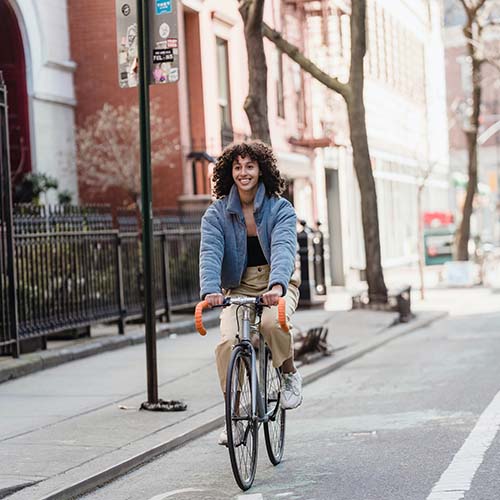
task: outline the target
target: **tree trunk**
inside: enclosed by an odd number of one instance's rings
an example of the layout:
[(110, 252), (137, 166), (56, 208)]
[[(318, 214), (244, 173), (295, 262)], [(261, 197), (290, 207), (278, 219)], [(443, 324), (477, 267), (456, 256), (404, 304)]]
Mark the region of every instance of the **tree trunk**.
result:
[(348, 111), (354, 167), (360, 188), (362, 219), (366, 265), (366, 277), (368, 285), (369, 302), (380, 303), (387, 303), (387, 289), (384, 280), (381, 259), (376, 189), (369, 154), (363, 100), (353, 94), (352, 100), (348, 101)]
[(477, 141), (481, 100), (481, 61), (477, 59), (476, 50), (476, 46), (473, 40), (473, 29), (468, 25), (464, 30), (464, 34), (468, 43), (467, 44), (468, 52), (472, 62), (472, 111), (469, 128), (465, 132), (467, 141), (468, 155), (468, 181), (466, 195), (462, 213), (462, 218), (458, 232), (457, 251), (457, 260), (462, 261), (467, 261), (469, 257), (468, 252), (468, 244), (470, 237), (470, 220), (473, 210), (473, 204), (478, 182), (477, 147)]
[(366, 127), (364, 100), (364, 57), (366, 50), (365, 19), (366, 13), (366, 0), (358, 0), (353, 2), (350, 22), (351, 30), (351, 58), (349, 82), (350, 91), (345, 95), (349, 119), (350, 135), (353, 152), (353, 161), (360, 189), (366, 265), (366, 275), (370, 302), (381, 303), (387, 302), (387, 290), (384, 279), (381, 258), (376, 188), (370, 158)]
[(462, 219), (459, 227), (457, 249), (457, 260), (462, 261), (467, 261), (469, 257), (468, 244), (470, 237), (470, 221), (473, 210), (473, 203), (477, 187), (478, 180), (477, 161), (477, 132), (467, 132), (468, 160), (468, 181), (465, 201), (463, 206)]
[(249, 83), (249, 92), (244, 104), (244, 108), (250, 124), (252, 138), (260, 140), (271, 145), (268, 116), (267, 93), (267, 67), (264, 47), (263, 32), (262, 34), (264, 0), (241, 0), (239, 10), (244, 22), (244, 29), (248, 61)]

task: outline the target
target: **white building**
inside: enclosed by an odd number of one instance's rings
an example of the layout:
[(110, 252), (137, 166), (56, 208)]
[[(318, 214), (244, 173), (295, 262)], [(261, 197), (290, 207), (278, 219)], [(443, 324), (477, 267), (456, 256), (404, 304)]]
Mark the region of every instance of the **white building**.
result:
[(75, 64), (71, 62), (66, 0), (0, 0), (0, 67), (7, 85), (9, 104), (9, 125), (11, 148), (11, 170), (20, 174), (30, 171), (44, 173), (57, 178), (63, 188), (77, 194), (77, 181), (74, 166), (74, 108), (76, 104), (74, 93), (73, 78)]
[[(383, 267), (406, 265), (417, 261), (417, 187), (424, 172), (431, 170), (426, 186), (423, 206), (425, 211), (447, 211), (449, 206), (448, 179), (448, 141), (445, 84), (444, 52), (441, 34), (441, 8), (438, 0), (367, 0), (367, 54), (365, 58), (365, 101), (368, 138), (377, 190), (382, 258)], [(319, 210), (320, 219), (328, 222), (332, 284), (347, 285), (351, 278), (357, 279), (365, 264), (359, 190), (353, 166), (347, 119), (343, 98), (313, 80), (314, 127), (316, 136), (334, 135), (334, 147), (317, 150), (316, 158), (318, 185), (324, 184), (326, 197)], [(338, 76), (341, 81), (347, 82), (350, 55), (349, 6), (342, 0), (329, 0), (307, 4), (312, 13), (308, 18), (310, 56), (332, 75)], [(321, 6), (326, 2), (330, 14), (326, 26)]]

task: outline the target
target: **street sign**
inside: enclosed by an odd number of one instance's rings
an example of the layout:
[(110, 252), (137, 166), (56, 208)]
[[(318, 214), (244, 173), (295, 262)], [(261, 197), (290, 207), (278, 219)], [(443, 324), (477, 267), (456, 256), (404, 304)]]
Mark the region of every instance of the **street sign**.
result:
[[(149, 40), (150, 54), (147, 62), (148, 68), (148, 84), (155, 84), (176, 83), (179, 79), (179, 44), (177, 14), (177, 0), (148, 0), (150, 13), (149, 20)], [(116, 12), (119, 84), (121, 88), (129, 88), (138, 86), (137, 6), (135, 0), (115, 0)]]
[(136, 0), (115, 0), (116, 10), (118, 61), (119, 84), (121, 88), (131, 88), (138, 86), (138, 50), (137, 37), (138, 33)]
[(155, 84), (173, 83), (179, 81), (179, 44), (177, 14), (177, 0), (152, 0), (150, 23), (150, 34), (151, 60), (148, 62), (151, 64), (150, 83)]

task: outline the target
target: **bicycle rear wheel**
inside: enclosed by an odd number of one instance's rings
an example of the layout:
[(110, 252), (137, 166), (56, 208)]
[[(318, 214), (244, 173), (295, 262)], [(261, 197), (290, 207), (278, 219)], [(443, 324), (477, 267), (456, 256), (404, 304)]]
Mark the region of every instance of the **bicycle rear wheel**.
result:
[(249, 354), (241, 347), (236, 347), (233, 351), (229, 366), (226, 387), (226, 424), (229, 454), (234, 477), (239, 487), (244, 491), (250, 488), (255, 478), (258, 446), (258, 425), (252, 414), (252, 396)]
[(280, 370), (273, 367), (270, 349), (266, 345), (265, 368), (265, 407), (266, 413), (272, 411), (269, 421), (264, 423), (264, 430), (267, 453), (270, 460), (273, 465), (278, 465), (281, 461), (283, 456), (285, 439), (285, 410), (281, 409), (280, 398), (282, 378)]

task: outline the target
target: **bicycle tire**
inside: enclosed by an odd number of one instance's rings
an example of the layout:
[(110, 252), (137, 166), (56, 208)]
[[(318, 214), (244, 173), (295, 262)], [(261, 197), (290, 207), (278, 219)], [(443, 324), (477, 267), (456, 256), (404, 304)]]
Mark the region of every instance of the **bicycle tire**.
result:
[(226, 400), (225, 404), (226, 416), (226, 426), (228, 441), (228, 447), (233, 475), (239, 487), (244, 491), (248, 490), (252, 485), (255, 477), (258, 451), (258, 424), (252, 413), (251, 404), (252, 398), (249, 354), (243, 347), (237, 346), (232, 353), (229, 365), (226, 386)]
[(265, 367), (264, 373), (265, 379), (265, 407), (266, 413), (273, 410), (269, 421), (264, 423), (264, 429), (266, 448), (269, 459), (274, 466), (278, 465), (281, 461), (283, 456), (285, 440), (285, 434), (286, 412), (281, 408), (280, 401), (281, 393), (280, 395), (282, 379), (280, 370), (273, 367), (270, 349), (266, 346)]

